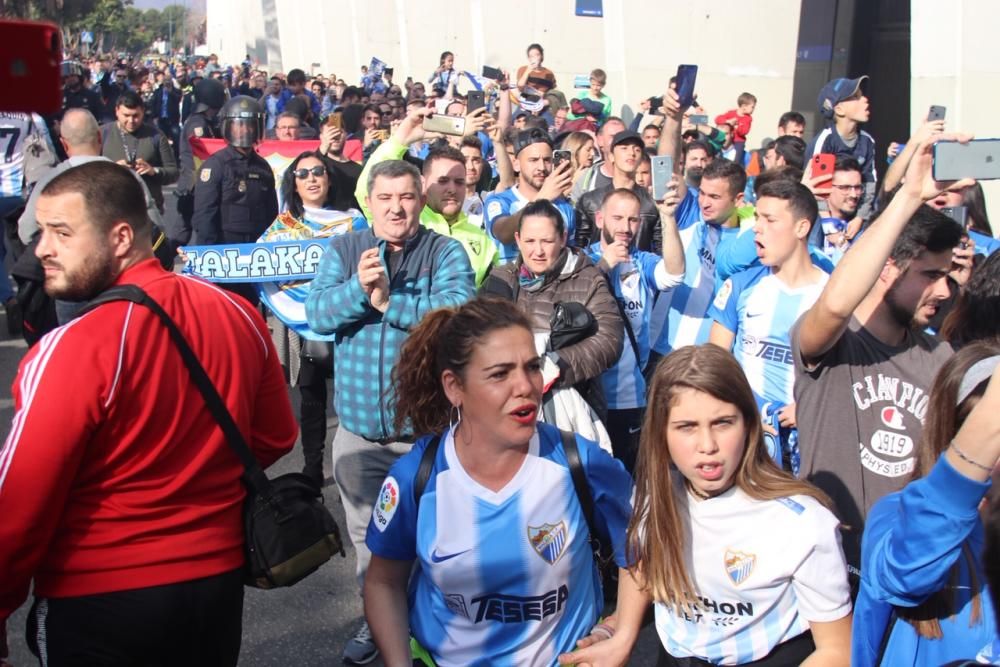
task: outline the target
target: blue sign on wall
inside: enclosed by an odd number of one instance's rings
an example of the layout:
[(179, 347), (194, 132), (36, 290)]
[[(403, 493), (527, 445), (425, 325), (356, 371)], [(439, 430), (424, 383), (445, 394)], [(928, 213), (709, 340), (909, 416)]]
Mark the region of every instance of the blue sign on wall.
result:
[(576, 0), (576, 16), (597, 17), (603, 17), (603, 0)]

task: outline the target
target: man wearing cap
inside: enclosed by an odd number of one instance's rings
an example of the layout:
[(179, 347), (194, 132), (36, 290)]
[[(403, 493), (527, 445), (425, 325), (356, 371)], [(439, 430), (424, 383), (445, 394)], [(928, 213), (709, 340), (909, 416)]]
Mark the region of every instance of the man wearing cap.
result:
[(647, 190), (636, 183), (635, 176), (639, 166), (644, 148), (643, 138), (638, 133), (630, 130), (625, 130), (615, 134), (610, 144), (609, 161), (612, 171), (612, 181), (607, 185), (587, 192), (576, 202), (576, 246), (585, 248), (598, 240), (598, 232), (595, 222), (595, 216), (610, 191), (620, 189), (632, 190), (638, 196), (640, 207), (639, 226), (635, 234), (635, 244), (637, 249), (659, 254), (661, 245), (660, 213), (652, 197)]
[(500, 262), (512, 261), (519, 253), (514, 237), (519, 225), (520, 211), (529, 203), (538, 199), (548, 199), (561, 211), (566, 225), (568, 244), (572, 245), (575, 238), (575, 214), (572, 205), (565, 195), (572, 185), (573, 168), (568, 159), (553, 170), (552, 161), (552, 144), (547, 132), (539, 128), (528, 128), (515, 135), (513, 145), (518, 174), (518, 184), (503, 192), (489, 195), (485, 202), (485, 216), (486, 230), (500, 246)]
[(820, 111), (828, 125), (812, 140), (806, 152), (806, 161), (816, 154), (824, 153), (833, 154), (839, 157), (853, 157), (861, 166), (865, 190), (859, 214), (863, 219), (870, 216), (876, 190), (875, 141), (871, 135), (860, 129), (860, 124), (868, 122), (870, 113), (868, 99), (861, 90), (861, 85), (869, 76), (865, 75), (855, 79), (839, 78), (827, 83), (820, 92), (818, 102)]

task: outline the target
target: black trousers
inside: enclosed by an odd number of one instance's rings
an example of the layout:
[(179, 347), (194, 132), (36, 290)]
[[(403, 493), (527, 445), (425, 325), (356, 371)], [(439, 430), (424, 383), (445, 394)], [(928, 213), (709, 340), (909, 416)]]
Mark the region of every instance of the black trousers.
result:
[[(811, 632), (808, 631), (777, 646), (766, 657), (747, 663), (743, 663), (742, 667), (791, 667), (800, 665), (809, 655), (815, 651), (815, 645), (812, 638)], [(713, 667), (712, 663), (695, 658), (676, 658), (668, 654), (661, 644), (657, 667)]]
[(302, 356), (300, 360), (300, 369), (297, 383), (301, 398), (300, 418), (301, 438), (305, 465), (303, 471), (322, 487), (325, 478), (324, 471), (324, 451), (327, 432), (327, 404), (328, 398), (327, 381), (331, 374), (332, 368), (314, 362), (310, 357)]
[(630, 474), (634, 473), (640, 438), (640, 434), (645, 408), (640, 408), (617, 410), (609, 409), (605, 423), (611, 442), (614, 456), (620, 460)]
[(180, 665), (211, 667), (237, 666), (241, 644), (243, 597), (244, 593), (241, 568), (220, 575), (174, 584), (70, 598), (36, 598), (28, 617), (26, 635), (28, 646), (44, 665), (52, 667), (164, 667)]

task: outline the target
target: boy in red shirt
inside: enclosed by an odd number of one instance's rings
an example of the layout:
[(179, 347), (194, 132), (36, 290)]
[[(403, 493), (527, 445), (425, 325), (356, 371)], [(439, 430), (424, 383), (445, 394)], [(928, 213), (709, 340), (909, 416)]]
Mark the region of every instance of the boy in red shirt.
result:
[(735, 149), (735, 155), (733, 161), (743, 166), (745, 143), (752, 125), (752, 115), (756, 107), (757, 99), (752, 93), (744, 92), (738, 97), (736, 109), (730, 110), (716, 117), (715, 122), (717, 126), (726, 123), (733, 127), (733, 145)]

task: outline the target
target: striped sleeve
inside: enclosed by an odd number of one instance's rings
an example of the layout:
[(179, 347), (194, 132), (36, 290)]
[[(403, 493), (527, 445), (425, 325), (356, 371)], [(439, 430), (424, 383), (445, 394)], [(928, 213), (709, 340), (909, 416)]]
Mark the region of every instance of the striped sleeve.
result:
[[(24, 601), (34, 571), (46, 552), (60, 519), (71, 487), (91, 434), (112, 396), (121, 365), (120, 346), (104, 346), (105, 353), (89, 354), (78, 347), (69, 348), (72, 329), (81, 319), (47, 334), (23, 359), (13, 387), (15, 413), (9, 434), (0, 451), (0, 564), (0, 621), (4, 620)], [(122, 340), (127, 326), (122, 327)]]

